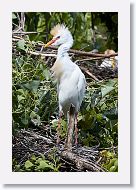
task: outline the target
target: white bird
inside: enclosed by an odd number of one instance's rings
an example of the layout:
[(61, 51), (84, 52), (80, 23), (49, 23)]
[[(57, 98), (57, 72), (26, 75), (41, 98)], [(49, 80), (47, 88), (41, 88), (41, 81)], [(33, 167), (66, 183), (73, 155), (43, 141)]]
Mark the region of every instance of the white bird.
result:
[[(68, 115), (71, 105), (74, 106), (75, 112), (74, 110), (75, 138), (75, 144), (77, 144), (77, 140), (78, 136), (77, 134), (78, 130), (77, 125), (77, 115), (81, 105), (85, 92), (86, 82), (85, 77), (81, 70), (80, 69), (70, 58), (68, 54), (69, 49), (72, 47), (73, 43), (73, 38), (70, 31), (69, 31), (67, 27), (62, 24), (58, 24), (50, 32), (53, 37), (53, 39), (46, 44), (45, 47), (47, 47), (50, 45), (59, 46), (57, 56), (57, 58), (52, 68), (51, 69), (55, 78), (57, 79), (57, 88), (59, 104), (59, 119), (57, 132), (59, 130), (61, 123), (61, 118), (63, 114)], [(57, 141), (58, 143), (59, 141), (59, 136)]]

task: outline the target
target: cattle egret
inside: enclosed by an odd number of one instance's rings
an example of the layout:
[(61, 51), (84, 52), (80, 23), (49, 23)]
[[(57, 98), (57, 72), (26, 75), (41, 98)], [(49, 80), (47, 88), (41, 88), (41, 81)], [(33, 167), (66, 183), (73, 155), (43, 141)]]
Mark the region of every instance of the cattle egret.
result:
[[(68, 115), (71, 106), (74, 106), (74, 113), (75, 140), (75, 144), (77, 144), (77, 140), (78, 136), (77, 134), (78, 130), (77, 125), (77, 114), (79, 110), (84, 96), (86, 84), (85, 76), (84, 75), (80, 69), (79, 66), (74, 63), (70, 58), (68, 54), (69, 49), (72, 47), (73, 43), (73, 38), (71, 34), (71, 33), (66, 26), (62, 24), (58, 24), (50, 32), (53, 37), (51, 41), (50, 41), (44, 46), (47, 47), (50, 45), (59, 46), (57, 56), (57, 58), (51, 70), (53, 74), (57, 81), (57, 88), (59, 104), (59, 118), (57, 131), (59, 131), (59, 129), (61, 125), (61, 118), (63, 114)], [(60, 140), (59, 138), (59, 134), (58, 132), (57, 142), (58, 144)]]

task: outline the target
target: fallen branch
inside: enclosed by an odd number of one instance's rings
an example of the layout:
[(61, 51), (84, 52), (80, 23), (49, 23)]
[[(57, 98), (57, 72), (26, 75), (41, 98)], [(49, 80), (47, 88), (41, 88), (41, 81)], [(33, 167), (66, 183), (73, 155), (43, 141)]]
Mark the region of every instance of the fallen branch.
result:
[(101, 172), (105, 172), (105, 170), (101, 168), (97, 163), (97, 165), (94, 163), (90, 161), (88, 161), (85, 159), (81, 157), (70, 151), (63, 151), (61, 154), (62, 157), (70, 161), (75, 164), (78, 169), (83, 170), (92, 171), (99, 172), (97, 171)]

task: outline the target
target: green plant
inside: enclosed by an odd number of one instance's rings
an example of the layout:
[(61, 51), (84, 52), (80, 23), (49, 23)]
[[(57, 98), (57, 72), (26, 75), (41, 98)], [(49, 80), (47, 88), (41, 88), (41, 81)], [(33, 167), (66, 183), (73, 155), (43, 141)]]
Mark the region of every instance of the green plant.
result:
[[(26, 12), (24, 13), (25, 17), (25, 25), (24, 27), (25, 31), (32, 31), (39, 32), (36, 34), (30, 34), (29, 36), (31, 41), (49, 41), (49, 38), (51, 38), (50, 31), (52, 27), (59, 23), (65, 23), (70, 29), (75, 40), (74, 45), (74, 49), (83, 49), (91, 51), (94, 47), (95, 48), (99, 49), (99, 51), (105, 51), (108, 47), (117, 51), (118, 49), (117, 45), (118, 43), (118, 13), (114, 12), (115, 13), (105, 12)], [(14, 25), (13, 24), (13, 29), (15, 28), (15, 24), (18, 25), (19, 23), (18, 16), (20, 16), (20, 13), (19, 13), (14, 12), (12, 16), (13, 21)]]
[(91, 82), (88, 86), (86, 95), (82, 108), (80, 115), (78, 120), (79, 128), (81, 128), (81, 142), (92, 145), (92, 144), (96, 144), (97, 141), (99, 141), (101, 147), (109, 147), (113, 145), (113, 144), (117, 145), (118, 143), (118, 101), (117, 96), (118, 90), (117, 83), (117, 79), (111, 79), (107, 81), (97, 82)]
[[(52, 83), (49, 71), (49, 69), (46, 65), (45, 61), (39, 57), (38, 58), (30, 56), (29, 54), (22, 55), (22, 52), (21, 54), (17, 56), (13, 54), (12, 75), (13, 80), (12, 83), (12, 92), (13, 98), (12, 96), (13, 109), (12, 107), (13, 115), (13, 124), (14, 128), (22, 128), (29, 125), (31, 119), (35, 120), (37, 124), (40, 124), (42, 120), (47, 121), (49, 121), (49, 118), (56, 108), (57, 103), (56, 98), (56, 92), (54, 88), (54, 84)], [(18, 46), (18, 52), (22, 51), (22, 44)], [(26, 48), (28, 49), (30, 48), (26, 43)]]
[(51, 161), (49, 161), (49, 158), (45, 158), (45, 156), (43, 155), (39, 156), (35, 156), (33, 153), (30, 158), (31, 159), (26, 160), (21, 166), (14, 158), (13, 161), (13, 170), (17, 172), (47, 172), (49, 171), (58, 172), (60, 167), (61, 167), (60, 161), (59, 160), (57, 156), (56, 158), (55, 152), (50, 153), (50, 157), (49, 155)]
[(102, 161), (100, 162), (102, 162), (102, 166), (110, 172), (117, 172), (118, 170), (118, 159), (116, 154), (110, 151), (104, 150), (102, 151), (100, 152), (102, 153), (100, 153), (102, 157)]

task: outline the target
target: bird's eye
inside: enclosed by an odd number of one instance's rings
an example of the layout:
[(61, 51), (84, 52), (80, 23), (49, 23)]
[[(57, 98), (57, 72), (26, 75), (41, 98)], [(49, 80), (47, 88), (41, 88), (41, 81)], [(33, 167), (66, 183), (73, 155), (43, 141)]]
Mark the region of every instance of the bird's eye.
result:
[(55, 37), (58, 39), (61, 37), (59, 36)]

